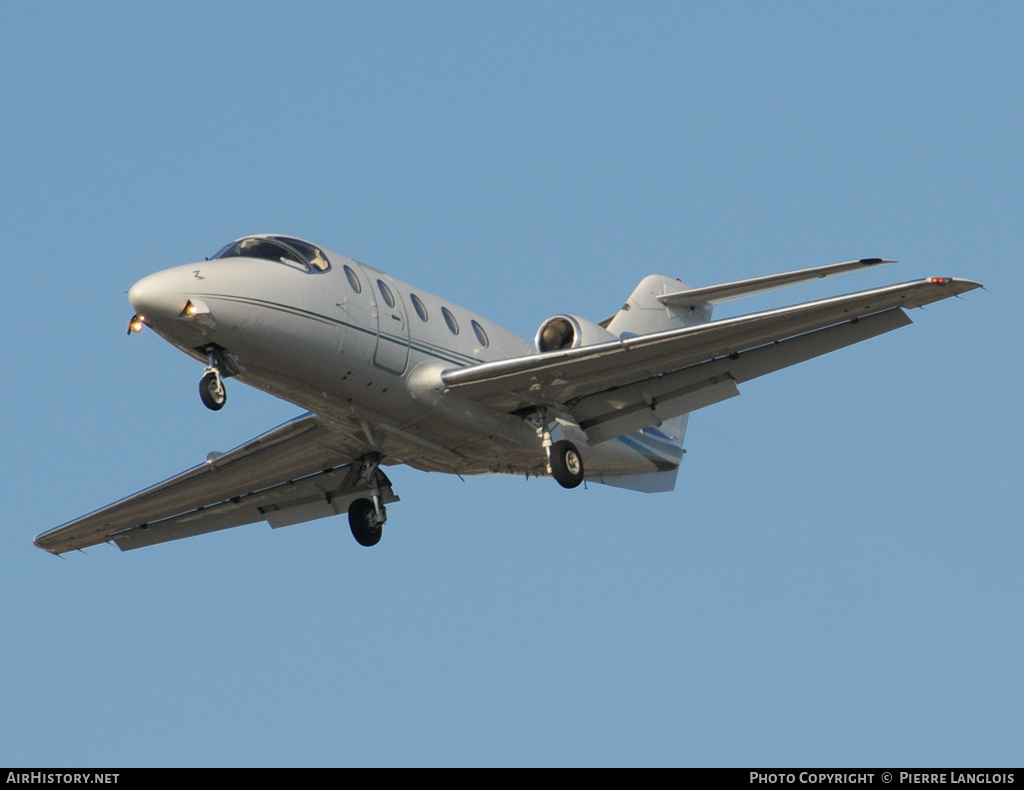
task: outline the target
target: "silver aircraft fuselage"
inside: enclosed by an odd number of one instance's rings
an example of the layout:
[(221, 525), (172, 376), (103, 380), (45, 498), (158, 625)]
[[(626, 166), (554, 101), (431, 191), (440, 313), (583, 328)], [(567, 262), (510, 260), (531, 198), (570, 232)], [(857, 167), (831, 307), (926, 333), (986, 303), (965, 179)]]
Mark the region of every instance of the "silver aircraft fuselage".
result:
[[(315, 413), (335, 431), (354, 435), (384, 456), (388, 464), (402, 463), (424, 470), (470, 475), (493, 473), (540, 475), (547, 473), (541, 438), (527, 420), (491, 410), (447, 390), (441, 379), (441, 371), (537, 353), (532, 344), (491, 320), (345, 256), (324, 249), (331, 266), (325, 271), (310, 270), (263, 258), (230, 257), (174, 267), (144, 277), (128, 291), (132, 307), (157, 334), (195, 359), (206, 362), (208, 348), (215, 347), (224, 354), (231, 377)], [(610, 442), (587, 449), (587, 472), (654, 472), (659, 466), (624, 443)], [(194, 315), (186, 314), (187, 305), (200, 307)]]

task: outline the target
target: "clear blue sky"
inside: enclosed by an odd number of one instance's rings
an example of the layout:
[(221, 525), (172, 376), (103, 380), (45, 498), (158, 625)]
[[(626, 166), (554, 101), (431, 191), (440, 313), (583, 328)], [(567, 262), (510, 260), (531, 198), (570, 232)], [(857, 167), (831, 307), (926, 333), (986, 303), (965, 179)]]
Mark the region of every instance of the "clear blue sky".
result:
[[(2, 483), (6, 511), (0, 536), (0, 765), (1019, 765), (1024, 761), (1024, 593), (1021, 266), (1024, 177), (1024, 11), (1019, 3), (4, 3), (0, 7), (0, 224), (4, 232)], [(743, 396), (693, 415), (677, 491), (652, 497), (598, 486), (566, 492), (551, 481), (453, 478), (395, 469), (399, 503), (376, 550), (358, 548), (342, 518), (275, 530), (263, 524), (127, 554), (103, 546), (59, 560), (32, 547), (32, 536), (175, 473), (295, 415), (294, 407), (237, 385), (224, 412), (207, 412), (196, 395), (201, 368), (150, 333), (126, 338), (128, 286), (148, 272), (205, 257), (231, 239), (254, 231), (297, 234), (386, 270), (531, 336), (542, 319), (562, 311), (604, 319), (648, 272), (699, 285), (866, 256), (898, 258), (900, 265), (731, 305), (732, 313), (931, 275), (969, 276), (990, 287), (913, 313), (914, 326), (742, 387)]]

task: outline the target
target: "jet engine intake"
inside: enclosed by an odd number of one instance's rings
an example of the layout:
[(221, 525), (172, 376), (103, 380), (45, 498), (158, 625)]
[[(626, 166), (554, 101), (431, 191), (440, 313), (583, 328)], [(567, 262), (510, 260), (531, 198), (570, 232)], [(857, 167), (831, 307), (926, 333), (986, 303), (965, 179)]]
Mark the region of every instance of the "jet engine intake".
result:
[(535, 336), (535, 346), (540, 353), (580, 347), (618, 339), (618, 337), (599, 325), (578, 316), (563, 314), (548, 319), (542, 323)]

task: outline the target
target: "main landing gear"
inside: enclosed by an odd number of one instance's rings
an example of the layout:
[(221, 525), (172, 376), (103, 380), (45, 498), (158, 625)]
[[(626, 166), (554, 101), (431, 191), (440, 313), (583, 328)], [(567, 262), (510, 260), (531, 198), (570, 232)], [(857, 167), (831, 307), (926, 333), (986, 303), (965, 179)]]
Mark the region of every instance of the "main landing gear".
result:
[(360, 545), (366, 547), (371, 547), (379, 543), (382, 536), (382, 527), (386, 519), (386, 509), (381, 506), (381, 512), (378, 514), (372, 501), (365, 498), (353, 500), (348, 510), (348, 519), (353, 536)]
[(549, 451), (549, 461), (552, 475), (557, 482), (565, 488), (570, 489), (577, 487), (581, 484), (584, 478), (584, 471), (582, 458), (576, 447), (570, 442), (566, 440), (554, 442)]
[(382, 528), (387, 519), (386, 509), (383, 505), (379, 467), (381, 457), (377, 455), (367, 455), (362, 460), (362, 469), (358, 480), (370, 488), (371, 498), (360, 498), (353, 501), (348, 508), (348, 519), (353, 536), (358, 543), (365, 547), (371, 547), (380, 542), (382, 535)]
[(569, 489), (577, 488), (583, 481), (585, 477), (583, 458), (577, 447), (572, 441), (562, 438), (555, 440), (553, 433), (557, 436), (569, 435), (586, 442), (586, 436), (576, 424), (557, 415), (548, 413), (545, 409), (541, 408), (527, 418), (536, 431), (547, 458), (547, 472), (563, 487)]
[(209, 410), (218, 411), (226, 404), (227, 396), (216, 351), (210, 350), (208, 354), (208, 363), (206, 367), (206, 371), (199, 384), (200, 399)]

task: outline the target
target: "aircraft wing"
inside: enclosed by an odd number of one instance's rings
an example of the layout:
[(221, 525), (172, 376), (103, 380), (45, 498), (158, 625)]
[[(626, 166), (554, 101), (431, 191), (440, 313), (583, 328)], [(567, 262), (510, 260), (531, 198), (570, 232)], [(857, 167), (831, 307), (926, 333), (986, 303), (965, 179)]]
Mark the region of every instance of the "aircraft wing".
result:
[(441, 378), (453, 393), (510, 413), (542, 405), (567, 409), (585, 430), (591, 443), (598, 443), (739, 394), (735, 384), (911, 323), (901, 308), (918, 307), (981, 287), (975, 281), (953, 278), (930, 278), (689, 327), (446, 371)]
[[(56, 554), (113, 541), (122, 551), (266, 520), (274, 528), (346, 512), (349, 503), (369, 489), (359, 478), (358, 464), (351, 464), (363, 451), (323, 425), (317, 416), (310, 413), (290, 421), (226, 453), (211, 453), (206, 462), (113, 504), (36, 537), (34, 545)], [(397, 501), (387, 479), (383, 491), (385, 503)]]

